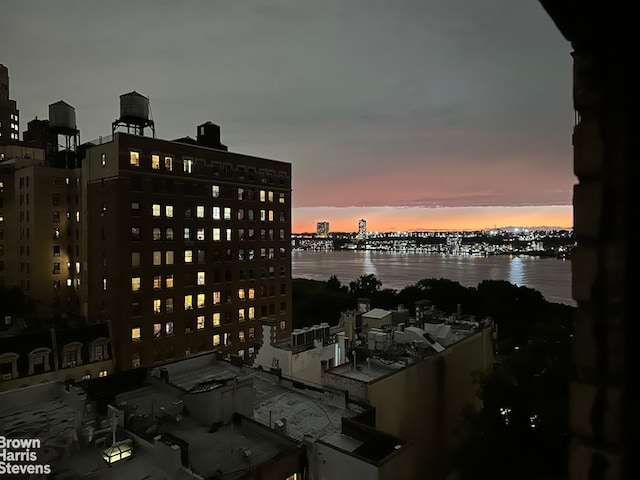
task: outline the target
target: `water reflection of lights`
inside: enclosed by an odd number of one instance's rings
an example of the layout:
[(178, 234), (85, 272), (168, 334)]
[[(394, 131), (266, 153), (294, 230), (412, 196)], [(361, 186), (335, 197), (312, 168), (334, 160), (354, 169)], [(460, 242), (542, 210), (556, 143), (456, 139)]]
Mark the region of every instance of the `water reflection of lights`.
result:
[(377, 274), (377, 270), (371, 259), (371, 252), (368, 250), (366, 250), (365, 253), (363, 260), (363, 265), (364, 275), (368, 275), (370, 274), (375, 275)]
[(515, 257), (511, 257), (511, 261), (509, 263), (509, 282), (516, 285), (521, 286), (524, 284), (524, 268), (522, 259), (518, 256), (513, 256)]

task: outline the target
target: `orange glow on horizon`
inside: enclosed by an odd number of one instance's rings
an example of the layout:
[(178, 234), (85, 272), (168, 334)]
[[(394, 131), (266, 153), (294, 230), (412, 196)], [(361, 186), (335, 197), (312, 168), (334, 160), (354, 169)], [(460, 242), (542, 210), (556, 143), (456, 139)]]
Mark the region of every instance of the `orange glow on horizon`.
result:
[(573, 224), (573, 207), (569, 205), (554, 206), (494, 207), (456, 207), (430, 208), (408, 207), (348, 207), (344, 208), (330, 207), (293, 208), (292, 233), (316, 232), (316, 222), (329, 221), (331, 232), (356, 232), (358, 228), (358, 221), (364, 218), (367, 222), (367, 231), (387, 232), (398, 231), (449, 231), (482, 230), (512, 226), (523, 227), (557, 227), (571, 229)]

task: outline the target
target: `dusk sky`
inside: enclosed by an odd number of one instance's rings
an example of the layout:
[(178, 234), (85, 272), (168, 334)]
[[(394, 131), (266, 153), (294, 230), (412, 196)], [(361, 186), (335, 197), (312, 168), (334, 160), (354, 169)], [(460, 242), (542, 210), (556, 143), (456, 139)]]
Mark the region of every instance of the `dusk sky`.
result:
[(119, 115), (119, 95), (135, 90), (149, 97), (158, 138), (195, 137), (195, 126), (209, 120), (221, 126), (222, 141), (230, 151), (290, 162), (293, 170), (293, 232), (315, 231), (316, 221), (329, 221), (333, 231), (356, 231), (359, 218), (366, 218), (369, 231), (475, 229), (509, 225), (572, 227), (572, 190), (574, 183), (571, 138), (574, 115), (571, 102), (571, 50), (537, 0), (335, 0), (119, 1), (58, 1), (4, 0), (0, 9), (0, 62), (9, 68), (11, 97), (19, 103), (22, 132), (31, 118), (48, 118), (48, 104), (63, 100), (75, 107), (82, 142), (111, 134), (111, 124)]

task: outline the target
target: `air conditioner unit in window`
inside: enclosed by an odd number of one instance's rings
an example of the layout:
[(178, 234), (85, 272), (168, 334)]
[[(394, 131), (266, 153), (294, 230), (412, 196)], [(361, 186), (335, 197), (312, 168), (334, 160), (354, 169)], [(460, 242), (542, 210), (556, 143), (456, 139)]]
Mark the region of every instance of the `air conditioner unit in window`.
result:
[(10, 373), (5, 373), (7, 374), (2, 374), (2, 380), (11, 380), (12, 378), (12, 374)]

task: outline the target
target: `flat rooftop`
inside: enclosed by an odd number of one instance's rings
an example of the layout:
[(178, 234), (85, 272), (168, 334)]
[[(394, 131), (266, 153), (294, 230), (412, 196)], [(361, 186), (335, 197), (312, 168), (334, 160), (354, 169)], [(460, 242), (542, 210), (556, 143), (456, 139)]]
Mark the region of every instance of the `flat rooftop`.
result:
[(254, 406), (254, 419), (265, 425), (273, 424), (276, 420), (286, 419), (286, 434), (298, 441), (307, 436), (316, 439), (322, 439), (341, 431), (342, 418), (350, 418), (360, 413), (365, 409), (351, 404), (347, 407), (342, 407), (325, 399), (322, 393), (309, 390), (289, 389), (276, 384), (268, 376), (257, 373), (253, 380), (256, 390), (256, 400)]
[[(211, 425), (205, 425), (189, 416), (182, 416), (180, 421), (163, 422), (161, 431), (175, 436), (189, 443), (189, 460), (195, 473), (205, 478), (212, 477), (218, 469), (225, 473), (224, 479), (238, 478), (246, 473), (250, 467), (258, 465), (272, 458), (291, 447), (291, 442), (272, 435), (263, 435), (260, 431), (241, 423), (232, 423), (220, 426), (212, 432)], [(157, 415), (162, 407), (168, 411), (181, 402), (181, 392), (177, 389), (160, 384), (149, 383), (140, 388), (118, 395), (116, 401), (136, 405), (136, 415)], [(190, 375), (187, 370), (178, 373), (172, 371), (169, 378), (182, 388), (189, 389), (212, 375), (222, 378), (234, 378), (227, 375), (235, 373), (246, 378), (245, 370), (226, 363), (217, 361), (208, 367)], [(248, 449), (251, 453), (249, 457), (243, 456), (241, 448)], [(237, 475), (229, 473), (237, 471)]]
[(403, 362), (396, 361), (384, 363), (375, 358), (369, 358), (368, 361), (359, 361), (354, 369), (353, 362), (346, 363), (338, 366), (330, 370), (331, 374), (345, 377), (368, 383), (391, 374), (400, 370), (408, 366)]

